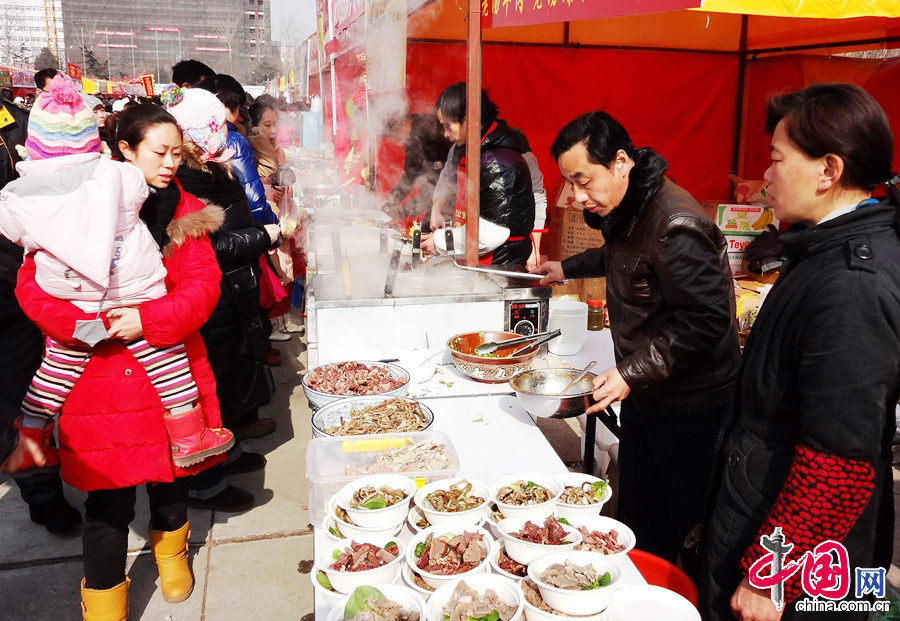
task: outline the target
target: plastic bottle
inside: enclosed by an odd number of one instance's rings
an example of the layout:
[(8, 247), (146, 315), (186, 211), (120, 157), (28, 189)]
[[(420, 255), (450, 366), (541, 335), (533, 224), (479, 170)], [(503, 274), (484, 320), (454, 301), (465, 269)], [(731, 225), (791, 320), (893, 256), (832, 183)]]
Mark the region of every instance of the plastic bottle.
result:
[(602, 300), (596, 299), (591, 299), (587, 301), (588, 307), (588, 330), (595, 331), (602, 330), (604, 327), (604, 305)]

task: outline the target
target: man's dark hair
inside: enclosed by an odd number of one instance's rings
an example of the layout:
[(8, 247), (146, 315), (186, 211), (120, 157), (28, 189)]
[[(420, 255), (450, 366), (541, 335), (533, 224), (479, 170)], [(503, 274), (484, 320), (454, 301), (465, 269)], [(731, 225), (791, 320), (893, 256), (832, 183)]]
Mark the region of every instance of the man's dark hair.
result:
[(51, 68), (46, 68), (35, 73), (34, 78), (35, 87), (42, 90), (46, 90), (47, 86), (47, 82), (52, 80), (59, 72), (57, 69)]
[[(437, 99), (434, 109), (436, 114), (439, 110), (445, 119), (457, 123), (462, 123), (466, 116), (466, 82), (460, 82), (448, 86)], [(486, 92), (481, 90), (481, 130), (485, 129), (498, 118), (499, 108), (488, 96)]]
[(177, 86), (181, 86), (185, 84), (192, 86), (201, 81), (204, 77), (217, 75), (215, 71), (205, 64), (199, 61), (190, 59), (177, 62), (172, 68), (172, 81)]
[(13, 101), (14, 97), (12, 89), (8, 88), (0, 88), (0, 98), (9, 101)]
[(842, 183), (847, 187), (871, 191), (891, 178), (891, 166), (893, 150), (893, 140), (890, 125), (884, 110), (872, 96), (861, 88), (849, 84), (831, 83), (813, 85), (796, 92), (776, 96), (768, 103), (766, 129), (771, 134), (782, 119), (789, 138), (809, 158), (819, 158), (831, 153), (843, 158), (844, 166)]
[(246, 100), (246, 93), (241, 85), (234, 77), (224, 74), (219, 74), (206, 77), (195, 85), (195, 87), (204, 89), (209, 91), (216, 95), (219, 100), (231, 111), (237, 111), (243, 106)]
[(558, 134), (551, 147), (550, 151), (554, 161), (558, 160), (561, 155), (580, 143), (584, 143), (588, 156), (588, 160), (592, 163), (602, 165), (609, 168), (616, 157), (618, 151), (623, 150), (630, 158), (634, 158), (635, 148), (627, 132), (622, 125), (606, 112), (600, 111), (594, 111), (582, 115), (567, 124)]

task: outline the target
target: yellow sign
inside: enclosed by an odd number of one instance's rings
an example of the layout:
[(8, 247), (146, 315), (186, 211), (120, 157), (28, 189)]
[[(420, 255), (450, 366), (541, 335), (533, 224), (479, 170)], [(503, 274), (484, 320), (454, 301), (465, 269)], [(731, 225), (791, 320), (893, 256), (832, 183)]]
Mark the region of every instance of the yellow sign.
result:
[(113, 93), (113, 85), (110, 81), (106, 83), (106, 88), (107, 94), (112, 95)]
[(81, 79), (82, 85), (82, 89), (85, 94), (92, 94), (99, 93), (99, 83), (90, 79), (82, 77)]
[(279, 79), (279, 90), (283, 92), (284, 90), (285, 92), (285, 80), (284, 76), (280, 76)]
[(412, 439), (409, 437), (396, 437), (394, 438), (373, 439), (359, 440), (347, 440), (342, 443), (342, 448), (343, 452), (356, 452), (379, 451), (384, 450), (388, 448), (401, 447), (411, 443)]
[(15, 119), (6, 107), (0, 104), (0, 129), (4, 128), (14, 123), (15, 123)]
[(295, 76), (294, 71), (290, 71), (289, 76), (290, 83), (290, 87), (293, 89), (295, 85)]

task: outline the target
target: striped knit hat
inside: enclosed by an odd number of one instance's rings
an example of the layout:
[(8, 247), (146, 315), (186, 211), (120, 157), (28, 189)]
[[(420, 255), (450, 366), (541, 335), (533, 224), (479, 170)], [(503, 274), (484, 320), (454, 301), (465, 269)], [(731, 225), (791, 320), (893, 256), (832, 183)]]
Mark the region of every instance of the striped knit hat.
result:
[(76, 89), (73, 83), (59, 73), (51, 82), (49, 92), (43, 93), (37, 98), (29, 116), (28, 135), (25, 144), (29, 158), (34, 160), (75, 154), (100, 152), (102, 147), (96, 121), (91, 110), (85, 105), (81, 94)]

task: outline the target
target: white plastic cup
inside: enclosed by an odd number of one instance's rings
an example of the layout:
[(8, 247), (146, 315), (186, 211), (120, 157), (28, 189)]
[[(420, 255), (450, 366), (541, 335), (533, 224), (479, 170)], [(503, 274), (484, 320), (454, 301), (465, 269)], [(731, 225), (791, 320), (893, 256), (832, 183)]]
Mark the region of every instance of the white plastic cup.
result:
[(548, 342), (548, 351), (553, 354), (564, 356), (577, 354), (583, 346), (587, 337), (588, 307), (586, 303), (570, 300), (558, 300), (550, 302), (550, 308), (547, 331), (561, 330), (560, 336)]

